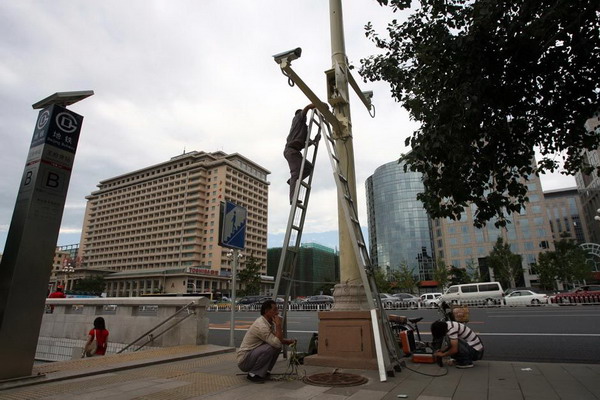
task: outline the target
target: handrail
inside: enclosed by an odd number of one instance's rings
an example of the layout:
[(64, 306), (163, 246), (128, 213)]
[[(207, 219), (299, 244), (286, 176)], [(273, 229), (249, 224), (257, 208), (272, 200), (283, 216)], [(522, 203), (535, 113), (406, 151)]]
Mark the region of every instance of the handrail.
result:
[(190, 313), (189, 314), (166, 329), (158, 334), (159, 335), (153, 336), (151, 334), (151, 338), (141, 345), (136, 349), (133, 351), (138, 351), (143, 348), (147, 344), (152, 342), (156, 339), (161, 336), (165, 333), (179, 324), (184, 321), (191, 316), (195, 314), (191, 313)]
[[(132, 342), (117, 352), (118, 355), (143, 338), (145, 337), (176, 316), (183, 311), (188, 309), (192, 305), (196, 303), (193, 301), (183, 307), (172, 315), (148, 331), (143, 334)], [(177, 325), (178, 324), (174, 324), (166, 330), (163, 333)], [(184, 318), (185, 319), (188, 317)]]

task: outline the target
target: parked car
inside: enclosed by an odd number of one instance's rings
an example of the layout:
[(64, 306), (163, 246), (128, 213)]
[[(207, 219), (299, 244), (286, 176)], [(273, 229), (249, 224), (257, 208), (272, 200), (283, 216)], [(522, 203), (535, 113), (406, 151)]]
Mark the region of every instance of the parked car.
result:
[(382, 305), (385, 308), (390, 308), (393, 306), (394, 302), (398, 301), (398, 299), (391, 295), (387, 293), (380, 293), (380, 297)]
[(555, 295), (552, 301), (559, 304), (582, 303), (600, 303), (600, 285), (586, 285), (571, 290), (567, 292), (559, 293)]
[(530, 290), (514, 290), (504, 297), (504, 304), (508, 306), (529, 305), (533, 305), (548, 304), (548, 297), (546, 294), (542, 294), (536, 293)]
[(439, 303), (439, 297), (443, 295), (440, 293), (434, 292), (436, 293), (425, 293), (420, 296), (420, 299), (422, 306), (427, 307), (437, 307)]
[(311, 304), (331, 304), (335, 301), (334, 300), (333, 296), (325, 295), (313, 295), (315, 296), (311, 296), (306, 299), (306, 303)]
[(418, 306), (420, 302), (420, 298), (408, 293), (396, 293), (392, 295), (396, 300), (394, 304), (397, 307), (409, 307), (414, 308), (418, 307)]
[(271, 297), (266, 296), (262, 296), (256, 295), (254, 296), (245, 296), (241, 298), (237, 301), (237, 304), (243, 305), (247, 305), (252, 304), (259, 302), (263, 302)]
[(450, 286), (440, 298), (440, 301), (443, 301), (449, 304), (464, 304), (468, 305), (485, 304), (490, 305), (501, 304), (504, 293), (502, 288), (499, 282), (482, 282), (480, 283), (462, 284)]

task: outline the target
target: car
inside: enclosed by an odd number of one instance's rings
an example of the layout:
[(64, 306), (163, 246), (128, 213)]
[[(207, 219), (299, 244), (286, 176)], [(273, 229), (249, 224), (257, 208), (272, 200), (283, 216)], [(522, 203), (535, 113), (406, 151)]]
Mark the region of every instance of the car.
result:
[(380, 297), (381, 303), (384, 308), (391, 308), (395, 302), (399, 301), (398, 300), (397, 298), (387, 293), (380, 293)]
[(392, 296), (396, 299), (394, 303), (395, 307), (409, 307), (414, 308), (418, 307), (418, 306), (420, 302), (420, 298), (408, 293), (396, 293), (392, 295)]
[(437, 307), (439, 304), (439, 297), (442, 296), (442, 293), (435, 292), (433, 293), (425, 293), (420, 296), (420, 300), (422, 305), (425, 307)]
[(307, 298), (305, 303), (312, 304), (331, 304), (335, 301), (334, 300), (333, 296), (325, 295), (315, 295)]
[(514, 290), (504, 297), (504, 304), (508, 306), (533, 305), (548, 304), (548, 296), (545, 294), (536, 293), (530, 290)]
[(567, 292), (559, 293), (555, 295), (552, 301), (559, 304), (592, 303), (600, 303), (600, 285), (585, 285), (571, 290)]
[(268, 299), (270, 299), (270, 297), (266, 296), (255, 295), (253, 296), (245, 296), (241, 298), (237, 301), (237, 304), (243, 305), (247, 305), (252, 304), (259, 302), (263, 302)]

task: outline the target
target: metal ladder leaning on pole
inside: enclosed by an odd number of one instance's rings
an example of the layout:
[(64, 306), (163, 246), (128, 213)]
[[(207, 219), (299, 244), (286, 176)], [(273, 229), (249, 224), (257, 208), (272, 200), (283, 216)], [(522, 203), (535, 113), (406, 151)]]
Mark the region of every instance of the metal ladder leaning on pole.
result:
[[(311, 160), (313, 169), (306, 179), (306, 182), (301, 179), (303, 174), (310, 147), (313, 125), (318, 127), (315, 137), (320, 137), (324, 122), (322, 117), (314, 108), (310, 113), (310, 119), (299, 176), (296, 182), (285, 235), (276, 278), (274, 288), (274, 299), (278, 298), (277, 297), (282, 280), (286, 280), (283, 314), (284, 325), (283, 327), (284, 335), (287, 335), (287, 313), (288, 303), (291, 292), (291, 287), (294, 281), (294, 275), (301, 242), (301, 238), (310, 196), (312, 180), (318, 151), (319, 140), (315, 142)], [(287, 356), (286, 350), (283, 356)]]
[[(385, 372), (393, 373), (393, 369), (400, 371), (401, 351), (398, 342), (394, 336), (387, 314), (382, 304), (376, 283), (373, 269), (358, 218), (356, 207), (346, 178), (340, 168), (340, 162), (335, 145), (335, 140), (332, 136), (332, 130), (327, 123), (324, 137), (336, 184), (339, 203), (343, 209), (345, 219), (363, 284), (367, 301), (370, 311), (377, 358), (381, 380), (385, 381)], [(385, 346), (387, 351), (382, 348), (382, 342)]]

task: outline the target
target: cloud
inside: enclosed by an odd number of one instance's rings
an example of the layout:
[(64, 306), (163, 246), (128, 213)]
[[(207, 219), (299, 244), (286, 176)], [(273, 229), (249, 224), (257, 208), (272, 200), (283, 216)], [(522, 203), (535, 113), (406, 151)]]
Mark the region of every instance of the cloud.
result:
[[(273, 54), (299, 46), (303, 49), (302, 57), (294, 62), (293, 68), (321, 99), (326, 100), (324, 71), (331, 68), (331, 57), (328, 4), (322, 0), (262, 1), (233, 0), (129, 1), (75, 2), (64, 0), (49, 2), (21, 0), (0, 2), (0, 116), (2, 120), (0, 162), (3, 178), (0, 182), (0, 227), (9, 225), (37, 113), (30, 105), (54, 92), (93, 89), (96, 95), (69, 108), (85, 117), (69, 188), (60, 239), (82, 225), (85, 199), (102, 180), (165, 161), (185, 150), (237, 152), (270, 170), (269, 207), (269, 233), (285, 231), (289, 209), (286, 181), (289, 173), (282, 152), (294, 110), (308, 104), (307, 97), (296, 87), (291, 87), (272, 58)], [(359, 213), (362, 224), (366, 226), (364, 181), (378, 166), (396, 159), (405, 151), (404, 140), (416, 127), (407, 114), (390, 96), (390, 87), (384, 82), (362, 83), (355, 69), (353, 73), (362, 88), (373, 91), (377, 114), (373, 120), (353, 93), (351, 97)], [(351, 64), (358, 67), (361, 59), (379, 51), (365, 38), (363, 26), (370, 20), (383, 33), (388, 22), (399, 16), (374, 2), (350, 1), (343, 4), (346, 51)], [(305, 233), (337, 230), (336, 194), (331, 169), (323, 146), (319, 155)], [(0, 234), (0, 247), (6, 237)]]

